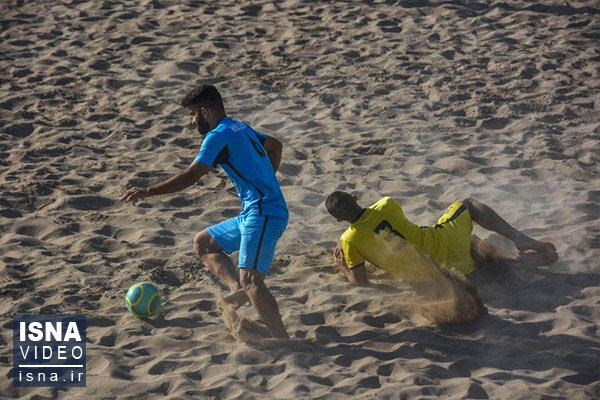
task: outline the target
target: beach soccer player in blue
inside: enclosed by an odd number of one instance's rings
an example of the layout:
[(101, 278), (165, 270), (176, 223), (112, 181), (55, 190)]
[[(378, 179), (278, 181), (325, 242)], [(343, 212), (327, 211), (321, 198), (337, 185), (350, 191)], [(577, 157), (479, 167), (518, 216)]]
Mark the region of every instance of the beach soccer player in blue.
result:
[[(199, 232), (194, 239), (195, 252), (210, 271), (230, 288), (231, 293), (225, 300), (236, 309), (250, 300), (273, 337), (288, 338), (287, 332), (283, 324), (276, 300), (265, 285), (264, 280), (272, 262), (276, 245), (287, 225), (289, 213), (275, 173), (281, 161), (282, 145), (278, 140), (255, 130), (245, 123), (230, 118), (226, 115), (221, 95), (213, 85), (203, 85), (191, 91), (182, 101), (182, 105), (188, 109), (199, 132), (204, 138), (196, 158), (186, 170), (167, 180), (147, 188), (131, 187), (120, 200), (130, 201), (156, 195), (180, 191), (196, 183), (198, 179), (220, 165), (233, 183), (243, 204), (241, 214)], [(231, 258), (226, 255), (239, 250), (239, 282)]]

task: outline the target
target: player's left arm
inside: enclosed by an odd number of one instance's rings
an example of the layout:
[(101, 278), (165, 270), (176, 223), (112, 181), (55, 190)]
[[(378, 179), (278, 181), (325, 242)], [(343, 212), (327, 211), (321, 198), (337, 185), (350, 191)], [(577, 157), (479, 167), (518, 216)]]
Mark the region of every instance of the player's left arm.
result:
[(137, 199), (142, 199), (150, 196), (178, 192), (194, 184), (204, 175), (210, 171), (211, 167), (208, 165), (194, 161), (186, 170), (173, 177), (162, 182), (147, 188), (134, 187), (129, 189), (122, 197), (121, 200), (130, 201)]
[(283, 146), (281, 142), (275, 138), (267, 135), (264, 142), (264, 147), (266, 151), (275, 172), (277, 172), (279, 166), (281, 161), (282, 152)]
[(349, 282), (354, 284), (358, 286), (367, 286), (368, 282), (367, 273), (365, 263), (356, 265), (354, 268), (348, 270), (349, 274), (348, 273), (348, 278)]

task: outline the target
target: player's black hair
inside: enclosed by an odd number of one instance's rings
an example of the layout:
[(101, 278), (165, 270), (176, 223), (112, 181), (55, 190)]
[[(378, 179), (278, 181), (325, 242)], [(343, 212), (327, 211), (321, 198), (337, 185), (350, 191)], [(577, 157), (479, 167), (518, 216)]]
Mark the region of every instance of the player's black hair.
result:
[(181, 106), (187, 107), (191, 105), (198, 105), (217, 112), (224, 112), (224, 107), (221, 95), (213, 85), (202, 85), (195, 88), (186, 95), (181, 102)]
[(326, 200), (326, 207), (329, 213), (335, 218), (340, 220), (351, 221), (356, 217), (357, 211), (360, 208), (352, 196), (346, 192), (336, 191), (328, 196)]

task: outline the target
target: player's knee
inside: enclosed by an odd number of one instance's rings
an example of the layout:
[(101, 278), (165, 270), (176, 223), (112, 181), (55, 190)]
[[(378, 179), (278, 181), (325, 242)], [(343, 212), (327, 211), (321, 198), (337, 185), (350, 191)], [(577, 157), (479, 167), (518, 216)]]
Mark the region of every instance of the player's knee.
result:
[(473, 199), (470, 197), (468, 197), (460, 201), (460, 203), (462, 203), (469, 211), (472, 209)]
[(461, 202), (466, 208), (469, 212), (470, 215), (473, 220), (476, 220), (478, 216), (478, 213), (476, 205), (478, 203), (471, 197), (469, 197), (461, 201)]
[(240, 277), (240, 283), (243, 289), (247, 294), (251, 294), (251, 293), (256, 291), (257, 289), (256, 283), (254, 281), (250, 276), (244, 275)]
[(248, 286), (249, 287), (255, 283), (252, 275), (243, 271), (240, 275), (240, 283), (245, 290)]
[(209, 248), (211, 238), (208, 231), (204, 230), (195, 235), (193, 243), (195, 252), (200, 256), (206, 254)]
[(244, 270), (240, 276), (240, 283), (243, 289), (247, 293), (252, 293), (257, 291), (263, 283), (261, 279), (255, 274), (249, 271)]

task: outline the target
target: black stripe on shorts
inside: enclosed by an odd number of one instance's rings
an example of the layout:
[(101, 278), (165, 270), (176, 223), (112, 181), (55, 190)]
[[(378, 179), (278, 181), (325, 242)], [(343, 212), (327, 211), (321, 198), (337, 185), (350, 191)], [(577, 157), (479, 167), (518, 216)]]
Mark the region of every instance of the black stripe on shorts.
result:
[(263, 227), (261, 233), (259, 241), (257, 248), (255, 259), (252, 269), (257, 271), (257, 266), (261, 249), (262, 244), (264, 237), (268, 221), (269, 216), (265, 216), (265, 219)]

